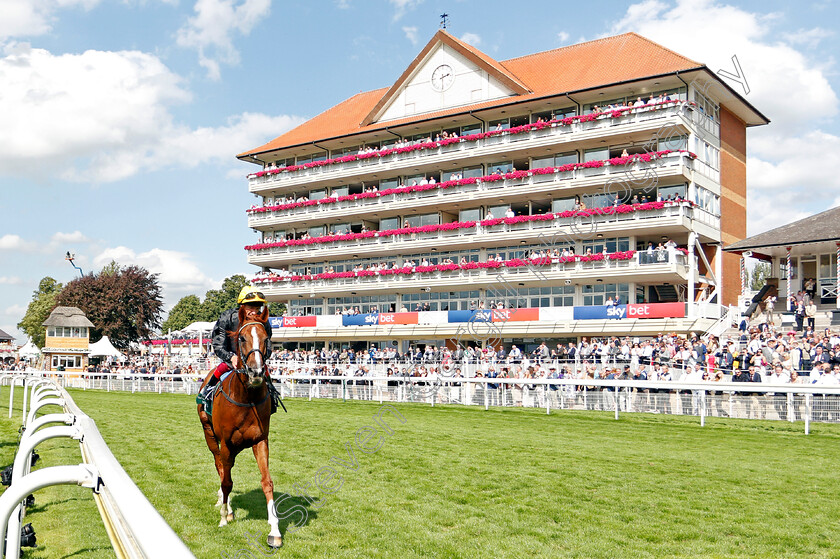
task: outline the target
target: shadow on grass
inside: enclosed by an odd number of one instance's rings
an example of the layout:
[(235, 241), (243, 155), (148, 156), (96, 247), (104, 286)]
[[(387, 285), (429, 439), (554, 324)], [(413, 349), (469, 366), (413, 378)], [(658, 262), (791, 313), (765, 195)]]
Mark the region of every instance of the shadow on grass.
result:
[[(318, 516), (317, 510), (311, 507), (310, 503), (304, 497), (296, 496), (291, 496), (276, 505), (279, 521), (278, 525), (281, 533), (285, 536), (290, 526), (293, 533), (302, 528)], [(267, 523), (267, 505), (264, 494), (261, 489), (254, 489), (246, 493), (235, 496), (232, 502), (235, 508), (240, 508), (246, 510), (249, 519), (265, 520)], [(275, 499), (279, 498), (281, 494), (275, 492)]]
[(60, 559), (66, 559), (81, 555), (84, 555), (88, 553), (106, 551), (110, 551), (114, 549), (109, 546), (101, 546), (99, 547), (95, 547), (80, 549), (70, 554), (62, 556)]
[(88, 499), (82, 496), (44, 502), (39, 503), (37, 493), (36, 495), (36, 500), (35, 504), (26, 508), (27, 514), (32, 514), (46, 511), (50, 507), (70, 502), (81, 501), (87, 501)]

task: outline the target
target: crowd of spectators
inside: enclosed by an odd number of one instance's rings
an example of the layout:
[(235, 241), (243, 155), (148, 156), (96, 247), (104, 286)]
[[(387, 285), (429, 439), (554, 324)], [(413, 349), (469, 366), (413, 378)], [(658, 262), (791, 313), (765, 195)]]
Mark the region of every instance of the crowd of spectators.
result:
[(710, 335), (684, 337), (676, 334), (663, 334), (647, 339), (624, 337), (584, 338), (578, 343), (559, 343), (551, 347), (544, 341), (529, 351), (515, 345), (479, 347), (471, 345), (454, 349), (441, 345), (414, 346), (403, 355), (396, 348), (371, 346), (368, 350), (356, 351), (350, 348), (336, 349), (276, 349), (272, 356), (273, 366), (316, 371), (353, 368), (381, 364), (416, 369), (417, 365), (449, 368), (456, 366), (473, 370), (503, 372), (513, 376), (530, 368), (545, 379), (555, 373), (557, 378), (583, 378), (588, 375), (599, 378), (627, 373), (645, 380), (682, 380), (687, 374), (698, 380), (733, 380), (745, 372), (754, 372), (751, 382), (815, 382), (840, 384), (840, 334), (827, 329), (820, 333), (808, 328), (801, 332), (781, 332), (765, 322), (729, 338), (720, 339)]

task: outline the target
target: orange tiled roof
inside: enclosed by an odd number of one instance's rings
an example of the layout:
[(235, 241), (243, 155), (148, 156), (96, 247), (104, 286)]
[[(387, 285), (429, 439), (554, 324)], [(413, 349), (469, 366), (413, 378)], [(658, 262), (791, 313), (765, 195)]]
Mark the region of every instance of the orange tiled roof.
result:
[[(691, 60), (637, 34), (632, 32), (498, 62), (477, 49), (446, 34), (447, 39), (453, 40), (479, 58), (493, 73), (500, 72), (525, 86), (531, 93), (442, 110), (364, 126), (360, 124), (381, 101), (390, 88), (383, 88), (358, 94), (336, 105), (268, 143), (243, 153), (240, 157), (351, 134), (378, 130), (466, 111), (482, 109), (552, 95), (556, 95), (695, 68), (702, 68), (703, 64)], [(440, 30), (426, 47), (440, 40)]]

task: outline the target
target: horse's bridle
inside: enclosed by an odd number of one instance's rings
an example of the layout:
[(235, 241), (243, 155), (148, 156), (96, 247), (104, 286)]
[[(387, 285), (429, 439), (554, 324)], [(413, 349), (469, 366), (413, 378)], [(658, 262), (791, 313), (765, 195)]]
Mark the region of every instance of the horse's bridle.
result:
[[(265, 332), (265, 325), (258, 321), (251, 320), (241, 325), (236, 334), (237, 352), (243, 367), (237, 369), (233, 369), (231, 373), (242, 374), (246, 369), (246, 363), (251, 354), (255, 352), (259, 353), (263, 358), (263, 374), (267, 367), (267, 362), (271, 352), (270, 343), (270, 339), (266, 338), (265, 348), (255, 348), (251, 350), (242, 359), (239, 343), (240, 334), (245, 327), (254, 324), (261, 326)], [(256, 407), (261, 405), (268, 399), (270, 392), (267, 392), (265, 397), (259, 402), (253, 403), (242, 403), (232, 399), (224, 390), (223, 385), (219, 391), (229, 402), (239, 407)]]
[[(243, 358), (239, 347), (239, 340), (241, 332), (246, 326), (253, 325), (257, 325), (263, 328), (264, 332), (266, 332), (264, 324), (258, 321), (252, 321), (254, 320), (243, 323), (237, 331), (237, 351), (243, 368), (245, 368), (248, 359), (252, 353), (259, 353), (263, 358), (263, 368), (265, 369), (271, 354), (270, 339), (267, 337), (265, 341), (265, 348), (255, 348), (250, 350)], [(240, 372), (240, 370), (235, 370), (236, 372)]]

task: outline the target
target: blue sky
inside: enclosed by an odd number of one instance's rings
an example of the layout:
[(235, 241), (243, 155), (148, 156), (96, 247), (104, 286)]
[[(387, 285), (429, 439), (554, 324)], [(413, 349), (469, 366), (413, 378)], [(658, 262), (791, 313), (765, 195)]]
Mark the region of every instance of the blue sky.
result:
[(714, 69), (732, 69), (731, 56), (737, 55), (751, 90), (745, 97), (774, 122), (748, 133), (749, 234), (753, 234), (840, 204), (840, 129), (837, 118), (840, 83), (833, 54), (840, 51), (836, 26), (840, 13), (836, 2), (715, 2), (706, 0), (626, 3), (605, 1), (584, 12), (550, 0), (512, 3), (493, 0), (321, 0), (279, 2), (270, 0), (0, 0), (0, 251), (0, 328), (24, 339), (15, 328), (41, 278), (48, 275), (64, 283), (78, 275), (63, 256), (73, 251), (84, 271), (99, 270), (113, 258), (121, 264), (140, 264), (160, 274), (168, 308), (187, 293), (203, 294), (234, 273), (253, 273), (242, 247), (257, 238), (247, 227), (245, 210), (253, 202), (244, 176), (256, 167), (235, 160), (235, 154), (261, 144), (357, 92), (391, 85), (438, 28), (439, 13), (450, 13), (449, 31), (501, 60), (626, 31), (635, 31)]

